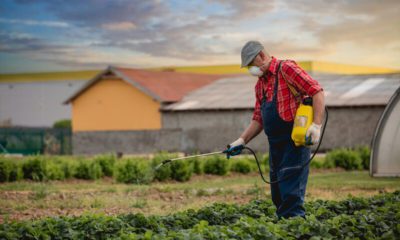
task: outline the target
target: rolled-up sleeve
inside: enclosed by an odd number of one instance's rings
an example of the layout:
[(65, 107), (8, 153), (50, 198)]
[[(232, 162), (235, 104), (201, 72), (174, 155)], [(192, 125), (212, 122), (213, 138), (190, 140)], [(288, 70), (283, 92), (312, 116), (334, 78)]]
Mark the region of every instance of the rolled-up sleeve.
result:
[(314, 79), (306, 72), (299, 66), (293, 61), (285, 61), (283, 65), (282, 66), (282, 70), (283, 74), (285, 74), (286, 79), (291, 85), (295, 86), (298, 91), (303, 95), (313, 96), (320, 91), (324, 91), (323, 90), (319, 83)]
[(256, 98), (254, 111), (253, 113), (252, 120), (254, 120), (258, 122), (261, 126), (263, 126), (261, 112), (261, 107), (260, 96), (258, 94), (260, 86), (258, 82), (255, 87), (255, 98)]

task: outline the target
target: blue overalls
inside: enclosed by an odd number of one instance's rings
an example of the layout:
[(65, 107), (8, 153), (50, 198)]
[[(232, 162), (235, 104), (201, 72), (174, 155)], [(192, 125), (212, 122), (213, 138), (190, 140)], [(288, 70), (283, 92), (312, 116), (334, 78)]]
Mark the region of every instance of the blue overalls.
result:
[(267, 102), (264, 90), (263, 91), (263, 98), (261, 107), (261, 111), (264, 131), (268, 138), (269, 144), (269, 155), (270, 177), (270, 181), (275, 181), (283, 178), (291, 174), (295, 175), (276, 184), (271, 184), (271, 192), (272, 200), (277, 209), (276, 212), (279, 218), (286, 218), (296, 216), (305, 217), (305, 210), (303, 206), (306, 187), (309, 171), (308, 165), (301, 170), (299, 170), (305, 162), (309, 160), (310, 156), (310, 149), (303, 146), (297, 148), (291, 138), (291, 133), (293, 126), (293, 121), (289, 122), (282, 120), (279, 115), (277, 107), (277, 96), (279, 67), (275, 75), (275, 83), (273, 97), (272, 101)]

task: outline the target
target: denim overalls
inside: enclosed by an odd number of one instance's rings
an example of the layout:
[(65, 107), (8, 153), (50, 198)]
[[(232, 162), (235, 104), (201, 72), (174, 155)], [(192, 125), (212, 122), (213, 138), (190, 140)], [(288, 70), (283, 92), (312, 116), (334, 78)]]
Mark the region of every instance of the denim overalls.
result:
[(263, 98), (261, 108), (264, 132), (268, 136), (269, 146), (270, 181), (276, 181), (296, 171), (298, 172), (288, 179), (278, 183), (271, 184), (271, 192), (272, 200), (278, 210), (276, 212), (279, 218), (284, 217), (300, 216), (304, 217), (305, 211), (303, 204), (309, 170), (308, 165), (301, 170), (299, 170), (304, 163), (310, 159), (310, 149), (303, 146), (297, 148), (291, 138), (291, 133), (293, 126), (293, 122), (287, 122), (281, 119), (278, 112), (277, 105), (278, 76), (281, 62), (276, 72), (273, 98), (271, 102), (267, 102), (264, 90), (263, 91)]

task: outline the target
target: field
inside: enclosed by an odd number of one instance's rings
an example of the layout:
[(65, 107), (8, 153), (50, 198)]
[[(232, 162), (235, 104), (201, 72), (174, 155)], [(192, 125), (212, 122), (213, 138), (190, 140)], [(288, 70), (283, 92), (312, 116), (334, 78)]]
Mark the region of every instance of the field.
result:
[[(307, 218), (277, 219), (271, 199), (269, 186), (261, 181), (254, 159), (245, 155), (228, 160), (223, 156), (215, 156), (187, 161), (179, 161), (166, 165), (156, 173), (151, 169), (163, 160), (172, 157), (174, 153), (158, 153), (149, 158), (134, 157), (119, 159), (112, 155), (100, 155), (91, 157), (57, 156), (34, 156), (19, 158), (0, 157), (0, 239), (229, 239), (273, 239), (320, 239), (315, 236), (331, 239), (353, 239), (365, 235), (364, 239), (397, 239), (400, 233), (400, 178), (371, 178), (368, 171), (369, 148), (361, 147), (354, 150), (340, 149), (329, 152), (324, 156), (319, 156), (312, 162), (306, 197)], [(263, 166), (268, 162), (268, 155), (260, 156)]]
[[(269, 199), (269, 187), (264, 184), (256, 173), (246, 174), (231, 173), (227, 176), (216, 176), (208, 175), (194, 176), (190, 181), (182, 183), (173, 181), (153, 183), (148, 185), (122, 184), (114, 182), (110, 177), (95, 181), (81, 180), (75, 180), (40, 182), (21, 181), (1, 184), (0, 189), (1, 222), (6, 219), (23, 220), (58, 215), (72, 215), (76, 216), (88, 212), (112, 214), (133, 213), (139, 212), (148, 215), (163, 215), (188, 209), (197, 209), (214, 202), (246, 203), (253, 199)], [(370, 177), (366, 171), (355, 171), (351, 172), (340, 170), (318, 170), (314, 169), (309, 179), (307, 195), (307, 201), (319, 199), (330, 200), (341, 200), (346, 198), (350, 195), (362, 197), (374, 196), (380, 192), (391, 192), (400, 189), (400, 178), (383, 178), (375, 179)]]

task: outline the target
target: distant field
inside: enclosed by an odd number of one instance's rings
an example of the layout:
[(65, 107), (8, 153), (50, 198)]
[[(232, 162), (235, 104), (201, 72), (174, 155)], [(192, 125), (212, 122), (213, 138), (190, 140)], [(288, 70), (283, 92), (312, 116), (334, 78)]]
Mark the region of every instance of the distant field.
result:
[[(298, 63), (302, 68), (308, 72), (316, 72), (332, 74), (382, 74), (400, 72), (400, 70), (396, 69), (380, 67), (373, 67), (344, 64), (313, 61), (299, 61)], [(0, 74), (0, 82), (22, 82), (64, 80), (75, 80), (90, 79), (103, 70), (101, 69), (97, 70), (80, 71), (62, 72), (54, 72), (32, 73), (8, 74)], [(232, 64), (230, 65), (198, 66), (175, 66), (167, 67), (151, 68), (148, 70), (163, 71), (168, 71), (207, 74), (242, 74), (247, 72), (247, 68), (240, 68), (240, 65), (236, 64)]]
[[(309, 72), (314, 72), (332, 74), (385, 74), (389, 73), (400, 72), (400, 70), (391, 68), (381, 67), (362, 66), (347, 64), (333, 63), (329, 62), (311, 61), (297, 61), (298, 65), (306, 71)], [(204, 73), (215, 74), (232, 74), (247, 73), (247, 68), (240, 68), (240, 65), (233, 64), (231, 65), (202, 66), (173, 67), (156, 68), (156, 70), (169, 70), (179, 72)]]
[(169, 71), (180, 72), (191, 73), (212, 74), (242, 74), (247, 73), (247, 69), (245, 68), (240, 68), (240, 65), (216, 65), (214, 66), (196, 66), (176, 67), (168, 67), (154, 68), (154, 70), (160, 71)]

